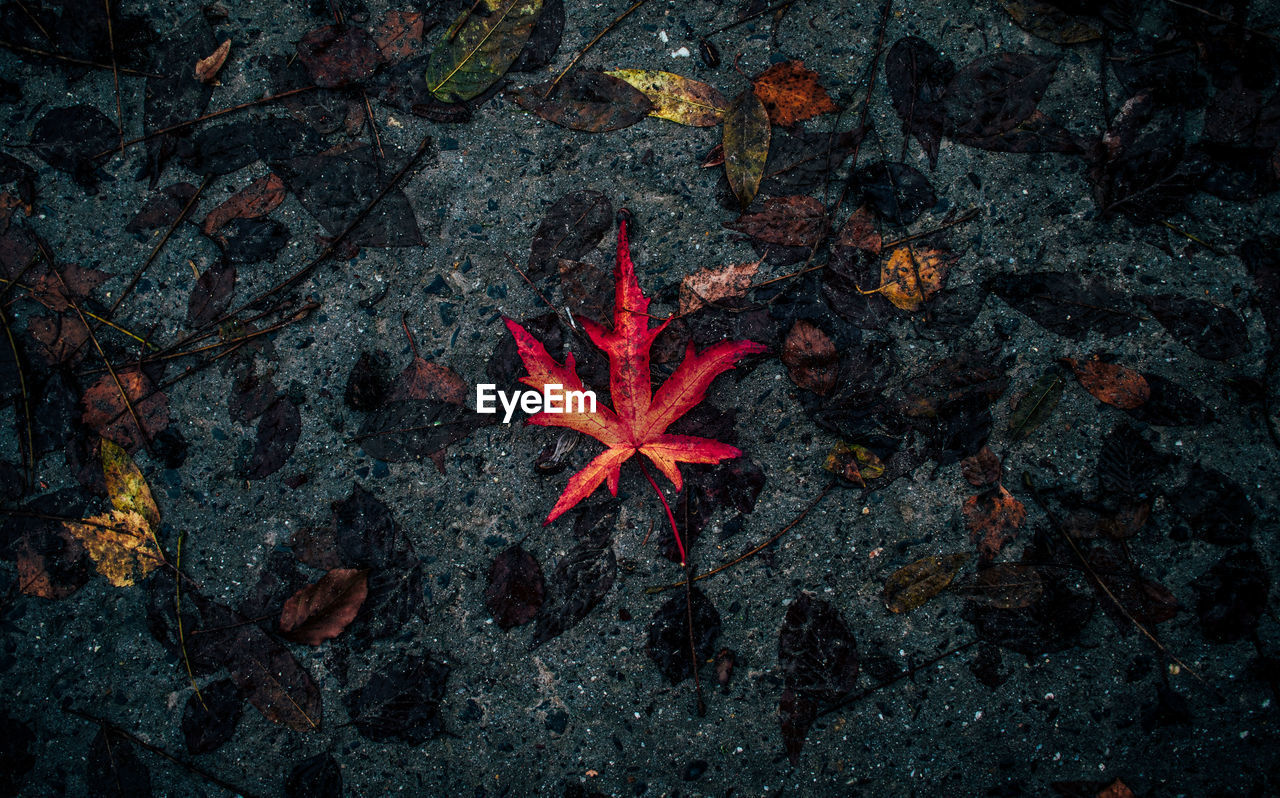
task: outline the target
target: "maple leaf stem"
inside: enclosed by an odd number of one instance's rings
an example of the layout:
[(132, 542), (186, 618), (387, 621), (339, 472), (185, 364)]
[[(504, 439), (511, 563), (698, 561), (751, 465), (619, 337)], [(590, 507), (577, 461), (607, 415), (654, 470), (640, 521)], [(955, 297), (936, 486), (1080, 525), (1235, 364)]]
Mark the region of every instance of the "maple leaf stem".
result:
[(657, 494), (668, 517), (681, 559), (680, 566), (685, 567), (687, 559), (685, 547), (677, 527), (676, 521), (668, 503), (662, 491), (647, 469), (642, 462), (637, 461), (643, 473)]

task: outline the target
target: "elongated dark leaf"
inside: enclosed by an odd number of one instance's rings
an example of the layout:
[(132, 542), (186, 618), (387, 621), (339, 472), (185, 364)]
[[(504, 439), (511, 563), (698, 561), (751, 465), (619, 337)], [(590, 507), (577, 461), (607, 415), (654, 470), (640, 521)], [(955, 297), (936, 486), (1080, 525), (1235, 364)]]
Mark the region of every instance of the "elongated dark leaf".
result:
[(330, 753), (318, 754), (303, 761), (294, 766), (285, 782), (284, 791), (285, 798), (343, 798), (343, 781), (341, 769)]
[(1017, 53), (997, 53), (981, 57), (963, 67), (952, 77), (942, 101), (945, 112), (944, 122), (946, 134), (960, 137), (992, 137), (1007, 132), (1032, 116), (1042, 95), (1052, 79), (1059, 58)]
[(282, 222), (272, 219), (256, 219), (238, 218), (230, 221), (217, 231), (212, 237), (221, 249), (226, 260), (230, 263), (250, 264), (273, 259), (289, 243), (290, 231)]
[(790, 604), (779, 633), (778, 655), (784, 681), (784, 690), (780, 707), (780, 718), (787, 750), (793, 762), (797, 760), (808, 728), (814, 718), (817, 703), (835, 701), (854, 687), (859, 667), (859, 660), (853, 636), (838, 610), (826, 601), (814, 598), (809, 592), (801, 592)]
[(118, 137), (114, 123), (98, 109), (87, 105), (76, 105), (51, 110), (42, 117), (33, 129), (31, 142), (35, 153), (50, 166), (70, 174), (76, 182), (89, 191), (95, 191), (98, 180), (97, 168), (110, 155), (113, 145), (118, 144)]
[(647, 650), (649, 657), (655, 662), (671, 684), (676, 684), (693, 675), (695, 669), (711, 659), (715, 652), (715, 642), (720, 632), (720, 615), (710, 600), (696, 586), (691, 589), (692, 602), (688, 602), (683, 592), (666, 602), (655, 612), (649, 628)]
[(935, 205), (937, 198), (932, 186), (926, 177), (913, 167), (901, 163), (877, 162), (862, 167), (851, 176), (851, 186), (860, 193), (861, 200), (874, 210), (881, 219), (895, 225), (908, 225), (915, 221), (922, 213)]
[(787, 196), (767, 199), (759, 210), (745, 213), (732, 222), (725, 222), (724, 227), (743, 233), (763, 242), (792, 246), (812, 247), (827, 235), (828, 229), (825, 209), (821, 201), (809, 196)]
[(894, 613), (908, 612), (922, 605), (946, 588), (952, 581), (959, 570), (970, 557), (968, 552), (944, 556), (931, 556), (923, 558), (896, 570), (886, 581), (882, 597), (887, 608)]
[(447, 447), (464, 439), (477, 429), (493, 422), (494, 416), (477, 414), (473, 410), (446, 402), (423, 400), (391, 401), (366, 417), (355, 440), (370, 456), (389, 462), (403, 462), (426, 458), (432, 459), (443, 473), (443, 454)]
[(556, 565), (548, 590), (548, 597), (536, 616), (532, 645), (536, 647), (561, 634), (581, 621), (607, 593), (613, 584), (616, 573), (616, 558), (612, 548), (612, 532), (617, 513), (616, 502), (605, 505), (589, 505), (579, 512), (574, 525), (573, 537), (579, 541)]
[(1141, 422), (1161, 426), (1202, 426), (1212, 421), (1214, 416), (1201, 399), (1180, 384), (1156, 374), (1144, 373), (1142, 376), (1150, 390), (1147, 400), (1138, 407), (1127, 411), (1131, 417)]
[(301, 417), (297, 406), (286, 397), (280, 396), (270, 405), (258, 420), (257, 433), (253, 453), (242, 473), (246, 479), (263, 479), (281, 468), (292, 454), (301, 433)]
[[(170, 31), (158, 47), (150, 71), (158, 77), (147, 76), (144, 90), (143, 126), (148, 135), (189, 121), (204, 113), (212, 94), (212, 86), (195, 78), (191, 60), (194, 53), (210, 53), (215, 45), (209, 25), (198, 16), (187, 24)], [(142, 176), (149, 176), (151, 188), (155, 187), (168, 162), (175, 152), (179, 138), (190, 135), (196, 128), (191, 126), (156, 135), (149, 135), (146, 143), (147, 159)]]
[(1228, 360), (1249, 350), (1248, 330), (1238, 315), (1228, 308), (1200, 299), (1183, 297), (1171, 294), (1139, 296), (1139, 298), (1162, 326), (1182, 343), (1203, 357), (1213, 360)]
[(1251, 548), (1226, 555), (1191, 584), (1197, 597), (1196, 610), (1204, 636), (1212, 642), (1223, 643), (1241, 639), (1254, 633), (1262, 616), (1266, 611), (1271, 582), (1271, 578), (1266, 566), (1257, 552)]
[(490, 6), (478, 4), (463, 11), (447, 31), (443, 32), (430, 56), (425, 75), (428, 90), (441, 102), (457, 102), (471, 99), (481, 94), (498, 80), (514, 63), (532, 32), (543, 6), (542, 0), (495, 0)]
[(535, 618), (545, 599), (546, 588), (541, 566), (534, 556), (517, 544), (501, 552), (491, 565), (485, 595), (485, 603), (500, 628), (507, 629), (527, 623)]
[(526, 110), (559, 126), (578, 131), (596, 133), (621, 129), (642, 121), (655, 107), (643, 93), (622, 79), (599, 71), (576, 70), (552, 90), (549, 83), (509, 92), (516, 103)]
[(1018, 396), (1012, 404), (1009, 416), (1009, 427), (1010, 437), (1014, 440), (1025, 439), (1051, 416), (1061, 398), (1066, 383), (1064, 375), (1057, 369), (1043, 375), (1024, 393)]
[(425, 656), (406, 656), (390, 666), (375, 673), (365, 686), (351, 694), (345, 702), (355, 727), (364, 736), (377, 742), (396, 740), (418, 745), (436, 736), (443, 728), (443, 720), (440, 715), (440, 702), (444, 696), (445, 684), (451, 669), (449, 665), (429, 651)]
[(722, 141), (726, 176), (730, 187), (740, 206), (746, 208), (757, 194), (764, 175), (770, 146), (771, 128), (767, 111), (758, 96), (749, 88), (733, 100), (724, 116)]
[(929, 44), (918, 37), (908, 36), (897, 41), (886, 55), (885, 66), (886, 80), (894, 107), (903, 122), (904, 132), (915, 137), (920, 143), (929, 159), (931, 167), (935, 167), (944, 127), (946, 113), (942, 101), (946, 94), (948, 85), (955, 74), (955, 65), (949, 60), (944, 58)]
[(1013, 307), (1054, 333), (1082, 341), (1092, 330), (1108, 338), (1135, 331), (1140, 323), (1124, 294), (1104, 284), (1067, 272), (1034, 272), (1021, 275), (1001, 275), (988, 282), (987, 288)]
[(228, 309), (236, 281), (237, 273), (234, 265), (219, 262), (213, 265), (200, 276), (192, 287), (188, 303), (187, 325), (191, 327), (200, 327), (220, 317)]

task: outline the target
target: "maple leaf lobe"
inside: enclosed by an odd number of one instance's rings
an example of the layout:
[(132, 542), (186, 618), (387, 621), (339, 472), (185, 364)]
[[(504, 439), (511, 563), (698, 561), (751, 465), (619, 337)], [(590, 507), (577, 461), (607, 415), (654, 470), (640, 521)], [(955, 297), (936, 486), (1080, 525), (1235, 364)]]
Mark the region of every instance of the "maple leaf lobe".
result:
[[(715, 377), (732, 368), (743, 356), (764, 352), (768, 347), (749, 341), (722, 341), (698, 353), (690, 342), (684, 360), (656, 392), (651, 389), (650, 348), (667, 323), (649, 327), (649, 301), (640, 288), (630, 255), (627, 228), (631, 215), (623, 208), (618, 214), (617, 255), (615, 269), (615, 312), (611, 329), (583, 318), (583, 326), (593, 343), (609, 356), (611, 408), (598, 402), (596, 412), (536, 413), (526, 423), (571, 428), (594, 438), (608, 447), (572, 477), (543, 524), (548, 524), (591, 494), (604, 482), (616, 497), (622, 464), (638, 452), (645, 455), (679, 491), (683, 483), (678, 463), (715, 464), (742, 454), (736, 447), (706, 437), (666, 434), (667, 428), (702, 400)], [(548, 384), (559, 384), (566, 390), (584, 390), (572, 353), (567, 353), (564, 365), (556, 362), (541, 343), (514, 320), (505, 319), (528, 374), (520, 381), (538, 391)]]

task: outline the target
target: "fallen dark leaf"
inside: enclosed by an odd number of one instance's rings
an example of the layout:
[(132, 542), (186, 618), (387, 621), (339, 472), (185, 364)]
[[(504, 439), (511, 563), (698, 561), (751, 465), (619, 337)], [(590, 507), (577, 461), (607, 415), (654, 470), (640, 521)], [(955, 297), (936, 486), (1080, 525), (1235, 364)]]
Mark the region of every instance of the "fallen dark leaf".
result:
[[(963, 617), (972, 624), (979, 639), (1029, 656), (1058, 651), (1071, 647), (1091, 617), (1096, 605), (1091, 595), (1077, 591), (1056, 568), (1039, 568), (1034, 571), (1000, 572), (991, 589), (981, 586), (971, 591), (962, 612)], [(1006, 567), (998, 564), (987, 570)], [(1038, 589), (1034, 585), (1038, 576)]]
[(983, 487), (996, 484), (1001, 481), (1001, 459), (988, 447), (984, 446), (980, 451), (975, 454), (965, 458), (961, 462), (961, 470), (964, 477), (970, 484), (976, 487)]
[(579, 511), (575, 520), (573, 537), (580, 541), (557, 563), (548, 587), (548, 597), (536, 615), (532, 646), (536, 647), (561, 634), (581, 621), (607, 593), (614, 583), (617, 565), (612, 546), (612, 535), (618, 504), (612, 503), (588, 505)]
[(953, 591), (962, 595), (974, 606), (1003, 609), (1016, 609), (1029, 607), (1039, 600), (1045, 589), (1045, 583), (1038, 566), (1021, 563), (996, 563), (980, 569), (970, 581), (952, 586)]
[(1026, 392), (1016, 397), (1011, 403), (1011, 411), (1009, 415), (1009, 428), (1010, 436), (1014, 441), (1025, 439), (1051, 416), (1061, 398), (1065, 385), (1064, 375), (1055, 368), (1039, 378)]
[(544, 0), (541, 11), (526, 42), (518, 57), (508, 70), (512, 72), (535, 72), (542, 68), (551, 64), (561, 44), (565, 22), (565, 10), (563, 0)]
[(37, 156), (56, 169), (69, 173), (76, 182), (88, 191), (95, 192), (98, 180), (98, 168), (109, 156), (113, 147), (119, 143), (115, 124), (98, 109), (87, 105), (76, 105), (49, 110), (36, 124), (31, 135), (32, 147)]
[(237, 279), (237, 268), (231, 263), (218, 262), (201, 274), (192, 287), (188, 302), (187, 323), (188, 327), (199, 328), (211, 323), (220, 318), (228, 310)]
[(930, 161), (931, 168), (936, 167), (938, 152), (943, 133), (946, 113), (942, 101), (946, 94), (947, 87), (956, 72), (954, 64), (940, 55), (932, 46), (918, 37), (909, 36), (898, 40), (890, 49), (885, 60), (886, 81), (894, 107), (903, 122), (904, 133), (914, 136), (920, 143)]
[(1262, 615), (1266, 612), (1271, 580), (1267, 567), (1254, 549), (1247, 549), (1228, 554), (1195, 580), (1191, 585), (1197, 596), (1196, 612), (1205, 637), (1212, 642), (1219, 643), (1231, 642), (1254, 634)]
[(1059, 58), (1028, 54), (1004, 52), (983, 56), (959, 69), (949, 82), (942, 102), (945, 113), (944, 130), (950, 136), (983, 138), (997, 136), (1012, 129), (1032, 116), (1041, 97), (1052, 80)]
[(372, 740), (380, 742), (395, 740), (419, 746), (444, 730), (440, 707), (451, 667), (429, 651), (425, 656), (405, 656), (393, 664), (374, 673), (365, 686), (349, 695), (345, 702), (353, 724), (359, 733)]
[(885, 582), (882, 595), (886, 608), (895, 613), (906, 613), (921, 606), (950, 585), (956, 574), (971, 556), (967, 552), (944, 556), (928, 556), (900, 568), (893, 572)]
[(254, 119), (244, 119), (237, 121), (214, 125), (203, 129), (191, 138), (191, 151), (182, 157), (186, 165), (199, 174), (210, 176), (230, 174), (259, 160), (258, 143), (261, 125)]
[(1109, 338), (1135, 331), (1140, 321), (1131, 310), (1126, 296), (1106, 285), (1066, 272), (1037, 272), (1023, 275), (1001, 275), (988, 282), (988, 289), (1015, 308), (1052, 332), (1074, 339), (1084, 339), (1091, 330)]
[(1063, 358), (1061, 362), (1073, 370), (1082, 387), (1100, 401), (1123, 410), (1133, 410), (1142, 406), (1150, 397), (1150, 386), (1142, 374), (1130, 368), (1105, 360), (1096, 354), (1083, 363), (1072, 358)]
[(324, 752), (304, 760), (293, 767), (284, 783), (284, 795), (288, 798), (343, 798), (343, 781), (341, 768), (329, 753)]
[(254, 181), (234, 194), (207, 214), (201, 224), (201, 231), (206, 235), (212, 236), (230, 220), (238, 218), (259, 218), (271, 212), (284, 200), (285, 188), (283, 181), (274, 174), (269, 174)]
[(998, 485), (991, 490), (971, 497), (965, 501), (962, 510), (971, 541), (977, 544), (981, 563), (990, 563), (1004, 546), (1012, 540), (1026, 518), (1026, 507), (1002, 486)]
[(280, 635), (289, 641), (311, 645), (317, 645), (340, 634), (355, 618), (368, 593), (368, 570), (339, 568), (328, 571), (320, 580), (301, 589), (285, 602), (279, 620)]
[(541, 566), (534, 556), (517, 544), (505, 550), (496, 557), (489, 570), (488, 583), (485, 592), (485, 603), (498, 626), (505, 630), (530, 622), (536, 616), (545, 598), (546, 588)]
[(156, 131), (168, 129), (194, 119), (203, 113), (212, 95), (212, 87), (196, 79), (190, 68), (191, 53), (210, 52), (215, 45), (211, 30), (206, 22), (202, 21), (172, 30), (159, 45), (149, 71), (153, 74), (146, 78), (143, 94), (143, 129), (148, 135), (146, 143), (147, 159), (140, 176), (149, 176), (151, 188), (155, 187), (169, 160), (175, 153), (179, 141), (195, 130), (194, 125), (156, 135)]
[[(113, 441), (132, 454), (169, 425), (168, 399), (166, 394), (155, 388), (150, 378), (137, 369), (117, 370), (116, 375), (119, 379), (119, 386), (111, 374), (104, 375), (87, 390), (82, 398), (83, 422), (103, 437)], [(124, 395), (128, 396), (133, 409), (131, 413)]]
[(1182, 343), (1203, 357), (1213, 360), (1227, 360), (1249, 351), (1249, 341), (1246, 326), (1237, 314), (1225, 307), (1200, 299), (1186, 298), (1171, 294), (1138, 296), (1160, 324)]
[(663, 604), (654, 614), (648, 633), (647, 653), (671, 684), (676, 684), (693, 675), (696, 668), (712, 658), (715, 651), (715, 642), (721, 630), (720, 616), (713, 604), (696, 586), (690, 589), (692, 600), (688, 602), (683, 592)]
[(297, 406), (286, 397), (280, 396), (263, 412), (258, 422), (256, 439), (252, 455), (242, 470), (244, 478), (252, 480), (262, 479), (279, 470), (291, 456), (301, 433), (301, 417)]
[(1088, 576), (1103, 609), (1122, 630), (1131, 630), (1133, 621), (1149, 627), (1174, 618), (1181, 607), (1168, 588), (1141, 575), (1140, 570), (1126, 555), (1120, 544), (1105, 540), (1085, 550), (1084, 557), (1092, 572)]
[(27, 774), (34, 767), (35, 759), (31, 751), (32, 745), (35, 741), (35, 735), (27, 724), (10, 717), (7, 712), (0, 712), (0, 751), (0, 794), (9, 795), (17, 795)]
[(279, 393), (270, 374), (259, 374), (255, 369), (249, 368), (236, 378), (229, 396), (228, 406), (230, 418), (238, 423), (246, 424), (263, 414), (277, 399)]
[(836, 701), (853, 688), (858, 674), (859, 660), (853, 636), (839, 611), (828, 602), (814, 598), (810, 593), (802, 592), (790, 603), (779, 633), (778, 656), (784, 682), (784, 690), (780, 707), (780, 720), (787, 751), (793, 763), (797, 762), (808, 728), (816, 717), (817, 703)]
[(447, 367), (427, 361), (416, 354), (393, 382), (387, 397), (388, 402), (415, 400), (446, 403), (460, 407), (466, 403), (468, 392), (466, 384), (457, 374)]
[(385, 402), (388, 390), (386, 375), (386, 358), (378, 353), (362, 351), (348, 376), (344, 393), (344, 404), (354, 410), (365, 412), (374, 410)]
[(597, 191), (586, 189), (568, 193), (558, 199), (548, 210), (534, 235), (528, 266), (531, 277), (544, 273), (557, 265), (560, 259), (579, 260), (596, 247), (613, 225), (612, 204), (605, 195)]
[(759, 241), (787, 246), (813, 247), (826, 237), (828, 227), (825, 208), (820, 200), (806, 196), (787, 196), (766, 199), (759, 210), (744, 213), (732, 222), (724, 222), (724, 227), (746, 234)]
[(1094, 41), (1102, 37), (1099, 23), (1084, 17), (1075, 16), (1049, 0), (1000, 0), (1000, 4), (1018, 26), (1038, 37), (1059, 45), (1070, 45)]
[(244, 699), (235, 683), (229, 679), (220, 679), (201, 688), (198, 694), (194, 692), (189, 696), (182, 715), (181, 728), (188, 753), (195, 755), (212, 752), (232, 739), (243, 711)]
[(1144, 501), (1153, 494), (1155, 480), (1167, 465), (1167, 458), (1156, 451), (1148, 441), (1131, 425), (1123, 423), (1114, 428), (1103, 440), (1098, 457), (1097, 467), (1099, 491), (1105, 496), (1116, 496), (1132, 501)]
[(448, 446), (464, 439), (476, 430), (494, 422), (494, 416), (477, 414), (471, 409), (447, 402), (408, 400), (387, 402), (366, 417), (355, 440), (370, 456), (388, 462), (403, 462), (429, 458), (437, 464), (437, 469), (443, 472), (444, 453)]
[(1236, 545), (1248, 542), (1257, 518), (1256, 514), (1246, 492), (1237, 483), (1221, 473), (1196, 463), (1191, 468), (1185, 483), (1169, 495), (1170, 505), (1189, 523), (1193, 537), (1215, 545)]
[(1214, 420), (1214, 415), (1197, 396), (1179, 384), (1158, 375), (1144, 372), (1143, 377), (1150, 391), (1147, 401), (1137, 408), (1127, 411), (1131, 417), (1144, 423), (1161, 426), (1202, 426)]
[(698, 270), (684, 277), (681, 281), (678, 312), (681, 317), (699, 309), (724, 300), (739, 299), (745, 297), (761, 264), (758, 262), (730, 264), (723, 267), (709, 267)]
[(440, 37), (430, 55), (425, 74), (425, 81), (430, 92), (437, 100), (447, 103), (455, 103), (472, 99), (482, 94), (501, 78), (521, 54), (543, 9), (543, 0), (496, 0), (486, 7), (464, 8), (453, 23)]
[(905, 164), (880, 161), (863, 166), (850, 177), (851, 185), (865, 203), (883, 220), (896, 225), (910, 225), (922, 213), (937, 204), (937, 198), (932, 186), (926, 177), (914, 168)]
[(297, 43), (298, 58), (315, 84), (323, 88), (336, 88), (357, 84), (371, 76), (382, 63), (383, 57), (374, 40), (361, 28), (339, 24), (325, 26), (308, 32)]
[(509, 92), (516, 103), (526, 110), (559, 126), (578, 131), (596, 133), (621, 129), (642, 121), (655, 107), (644, 94), (624, 80), (598, 71), (576, 70), (546, 95), (550, 84), (541, 84)]
[(188, 182), (179, 182), (166, 187), (148, 198), (141, 209), (125, 226), (125, 230), (132, 233), (142, 232), (169, 227), (179, 216), (184, 208), (195, 194), (197, 190), (196, 186)]
[(730, 105), (724, 116), (722, 141), (726, 179), (740, 207), (746, 208), (756, 196), (765, 172), (770, 147), (771, 127), (766, 108), (754, 91), (750, 89), (743, 91)]
[(783, 343), (781, 361), (787, 366), (790, 378), (798, 387), (822, 395), (829, 394), (834, 387), (838, 374), (838, 353), (829, 336), (811, 322), (801, 319), (794, 324)]

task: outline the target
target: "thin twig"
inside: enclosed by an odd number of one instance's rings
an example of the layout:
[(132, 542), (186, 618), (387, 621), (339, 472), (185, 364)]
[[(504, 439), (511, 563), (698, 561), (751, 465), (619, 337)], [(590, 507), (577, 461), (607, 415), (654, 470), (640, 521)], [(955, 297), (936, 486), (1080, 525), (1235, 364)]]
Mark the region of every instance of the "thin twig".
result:
[(912, 677), (917, 673), (951, 656), (964, 651), (978, 643), (980, 640), (974, 639), (939, 654), (908, 669), (872, 687), (855, 694), (848, 695), (830, 704), (819, 712), (819, 716), (830, 714), (871, 695), (906, 678)]
[(504, 255), (511, 266), (529, 286), (543, 303), (554, 313), (558, 314), (558, 310), (543, 294), (523, 270), (516, 263), (509, 254), (504, 253)]
[(581, 59), (590, 50), (608, 33), (641, 6), (648, 2), (648, 0), (636, 0), (636, 2), (599, 32), (589, 43), (578, 52), (564, 69), (553, 79), (544, 93), (544, 98), (548, 97), (564, 77)]
[[(190, 683), (198, 700), (205, 709), (209, 709), (196, 681), (186, 645), (184, 627), (181, 609), (181, 579), (175, 579), (175, 605), (176, 625), (180, 650)], [(180, 574), (182, 547), (185, 536), (185, 532), (180, 531), (177, 543), (174, 568)]]
[[(164, 134), (187, 128), (212, 119), (251, 107), (275, 101), (290, 96), (311, 91), (316, 89), (315, 84), (288, 90), (202, 115), (197, 118), (158, 129), (124, 142), (123, 147), (129, 147)], [(92, 160), (112, 155), (117, 151), (113, 148), (99, 153), (93, 156)]]
[(121, 155), (124, 151), (123, 107), (120, 89), (118, 61), (115, 48), (110, 0), (103, 0), (106, 18), (106, 25), (113, 77), (117, 116), (117, 125), (119, 137)]
[[(808, 514), (832, 489), (837, 484), (834, 480), (826, 484), (822, 490), (802, 511), (777, 533), (762, 543), (754, 547), (736, 558), (700, 575), (692, 578), (693, 583), (712, 576), (744, 561), (770, 546), (803, 521)], [(685, 581), (646, 588), (645, 594), (655, 594), (684, 586), (688, 582), (687, 577)]]
[(29, 488), (34, 485), (35, 476), (34, 472), (36, 455), (34, 450), (33, 427), (30, 403), (30, 395), (27, 387), (25, 375), (17, 344), (7, 317), (2, 308), (0, 308), (0, 325), (2, 325), (13, 356), (17, 373), (22, 406), (25, 431), (25, 446), (21, 446), (24, 469), (25, 488)]
[[(103, 64), (69, 56), (56, 52), (43, 50), (0, 40), (0, 47), (19, 53), (52, 59), (80, 66), (105, 70), (113, 70), (113, 66), (109, 64)], [(118, 67), (117, 72), (134, 76), (161, 79), (163, 76), (125, 67)], [(107, 155), (115, 150), (107, 150)]]
[(130, 281), (111, 306), (106, 314), (108, 318), (112, 317), (123, 302), (132, 292), (146, 271), (152, 264), (158, 256), (160, 252), (177, 228), (186, 218), (212, 179), (212, 175), (206, 175), (196, 191), (183, 207), (181, 211), (162, 236), (146, 259), (136, 271)]

